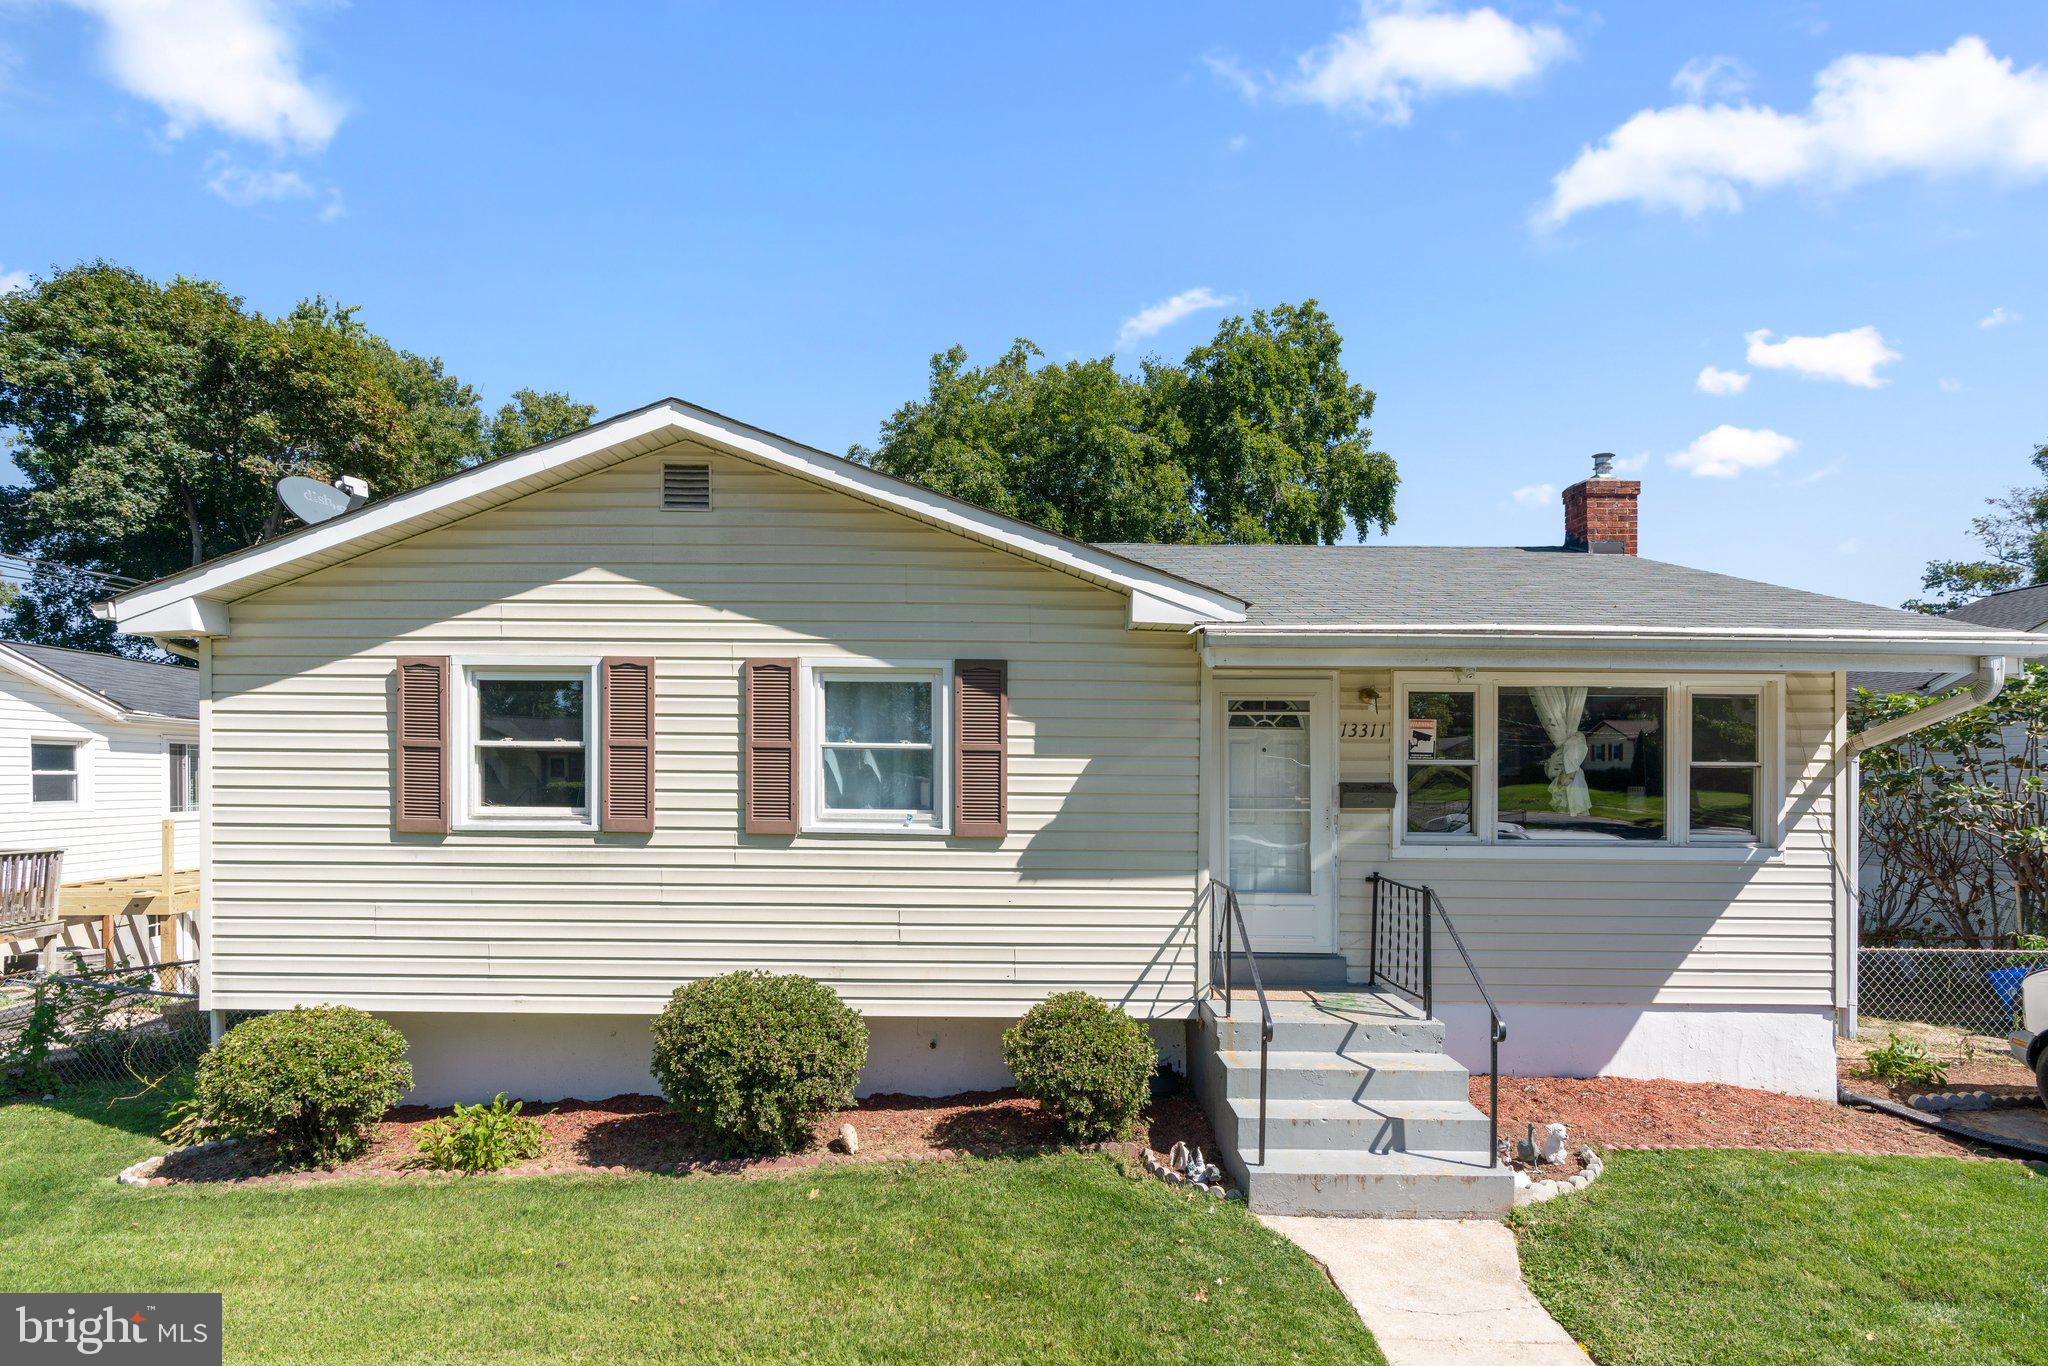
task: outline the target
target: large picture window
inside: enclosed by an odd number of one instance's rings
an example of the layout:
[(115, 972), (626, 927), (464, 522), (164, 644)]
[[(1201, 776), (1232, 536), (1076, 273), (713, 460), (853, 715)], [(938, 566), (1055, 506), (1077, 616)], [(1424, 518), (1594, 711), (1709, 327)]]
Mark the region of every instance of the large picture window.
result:
[(938, 668), (849, 668), (819, 668), (812, 672), (813, 739), (810, 784), (813, 825), (856, 829), (940, 831), (946, 827), (945, 674)]
[(1765, 686), (1651, 685), (1584, 681), (1568, 678), (1417, 684), (1404, 688), (1405, 760), (1401, 765), (1402, 841), (1413, 845), (1721, 845), (1762, 843), (1768, 836)]

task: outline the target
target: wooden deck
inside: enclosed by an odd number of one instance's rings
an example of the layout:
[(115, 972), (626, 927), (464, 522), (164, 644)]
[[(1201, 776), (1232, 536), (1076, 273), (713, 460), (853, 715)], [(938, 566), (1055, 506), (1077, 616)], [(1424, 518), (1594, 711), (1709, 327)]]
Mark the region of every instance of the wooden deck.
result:
[[(157, 871), (98, 879), (58, 882), (53, 899), (48, 895), (47, 874), (62, 864), (60, 854), (6, 854), (9, 865), (21, 863), (9, 881), (22, 884), (0, 922), (0, 940), (26, 941), (43, 949), (50, 941), (67, 939), (65, 928), (79, 924), (90, 941), (96, 940), (109, 968), (118, 965), (117, 927), (122, 921), (140, 919), (143, 923), (143, 953), (147, 959), (147, 939), (156, 939), (157, 962), (171, 962), (178, 958), (178, 927), (181, 917), (195, 917), (199, 906), (200, 870), (175, 867), (174, 824), (168, 819), (163, 823), (161, 868)], [(45, 870), (41, 897), (31, 897), (32, 883), (26, 871), (33, 859)]]

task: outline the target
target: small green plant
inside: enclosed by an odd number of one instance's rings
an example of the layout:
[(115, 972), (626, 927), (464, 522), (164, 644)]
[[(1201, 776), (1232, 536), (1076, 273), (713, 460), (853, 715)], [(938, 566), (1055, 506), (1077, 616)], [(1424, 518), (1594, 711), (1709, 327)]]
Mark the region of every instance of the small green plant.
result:
[(1909, 1085), (1938, 1086), (1946, 1081), (1946, 1067), (1930, 1056), (1923, 1045), (1894, 1031), (1889, 1033), (1887, 1044), (1870, 1052), (1865, 1059), (1864, 1073), (1893, 1087)]
[(26, 1012), (19, 1028), (0, 1052), (0, 1094), (11, 1088), (28, 1094), (57, 1090), (63, 1080), (51, 1062), (52, 1054), (68, 1049), (81, 1063), (98, 1063), (118, 1050), (122, 1033), (116, 1011), (133, 986), (146, 984), (150, 974), (129, 969), (95, 970), (36, 978), (30, 986)]
[(868, 1033), (864, 1021), (829, 988), (808, 977), (745, 971), (695, 982), (677, 990), (654, 1024), (653, 1070), (668, 1101), (678, 1114), (733, 1153), (786, 1153), (805, 1145), (818, 1119), (852, 1103), (854, 1086), (867, 1057)]
[(1084, 991), (1054, 995), (1033, 1008), (1003, 1036), (1005, 1062), (1022, 1092), (1038, 1102), (1052, 1116), (1065, 1136), (1080, 1143), (1120, 1139), (1128, 1134), (1149, 1097), (1151, 1077), (1157, 1065), (1156, 1051), (1143, 1024)]
[(2048, 935), (2025, 933), (2017, 936), (2016, 947), (2021, 950), (2030, 951), (2041, 951), (2048, 950)]
[(541, 1124), (522, 1115), (522, 1102), (509, 1102), (501, 1091), (487, 1104), (470, 1105), (454, 1104), (451, 1114), (429, 1122), (419, 1130), (417, 1164), (434, 1169), (475, 1174), (499, 1170), (517, 1161), (535, 1158), (544, 1150), (545, 1138)]
[(299, 1007), (246, 1020), (227, 1032), (201, 1059), (191, 1131), (267, 1142), (281, 1161), (298, 1166), (331, 1165), (364, 1149), (375, 1121), (413, 1085), (404, 1037), (389, 1024), (350, 1006)]

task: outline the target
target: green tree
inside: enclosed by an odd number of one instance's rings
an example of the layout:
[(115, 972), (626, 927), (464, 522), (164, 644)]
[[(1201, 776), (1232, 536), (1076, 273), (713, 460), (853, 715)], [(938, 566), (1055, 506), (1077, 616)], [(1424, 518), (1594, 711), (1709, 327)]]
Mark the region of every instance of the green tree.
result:
[(537, 392), (531, 389), (520, 389), (513, 394), (513, 401), (502, 406), (486, 426), (485, 444), (491, 458), (507, 455), (566, 436), (589, 425), (595, 411), (594, 406), (575, 402), (569, 395), (557, 391)]
[(267, 318), (214, 282), (177, 278), (163, 285), (110, 262), (92, 262), (56, 272), (0, 299), (0, 428), (10, 429), (10, 454), (24, 482), (0, 491), (0, 549), (39, 562), (0, 629), (45, 643), (144, 651), (142, 642), (121, 642), (86, 610), (104, 592), (93, 574), (156, 578), (283, 531), (288, 518), (272, 493), (280, 476), (361, 476), (378, 496), (395, 494), (499, 453), (474, 391), (448, 373), (441, 361), (406, 352), (369, 332), (352, 309), (311, 297), (280, 317)]
[[(1881, 876), (1864, 894), (1867, 926), (1886, 934), (1910, 933), (1914, 917), (1931, 911), (1955, 938), (1987, 945), (2012, 933), (2048, 933), (2048, 728), (2048, 668), (2031, 664), (1989, 704), (1865, 752), (1862, 761), (1863, 850), (1880, 862)], [(1878, 696), (1860, 688), (1850, 704), (1850, 724), (1857, 731), (1931, 705), (1937, 699), (1916, 695)]]
[(1340, 360), (1341, 337), (1315, 303), (1310, 301), (1228, 320), (1178, 365), (1149, 359), (1136, 379), (1119, 373), (1110, 357), (1037, 366), (1039, 348), (1021, 339), (993, 364), (971, 368), (959, 346), (932, 358), (927, 396), (901, 406), (883, 425), (876, 447), (853, 447), (851, 458), (968, 501), (1082, 540), (1330, 543), (1353, 525), (1361, 535), (1391, 526), (1397, 477), (1392, 459), (1370, 445), (1374, 394), (1351, 382)]
[(1922, 583), (1929, 596), (1904, 604), (1910, 609), (1942, 614), (1990, 593), (2048, 582), (2048, 443), (2037, 446), (2029, 462), (2045, 482), (2036, 486), (2014, 488), (2002, 497), (1986, 500), (1992, 511), (1971, 520), (1972, 533), (1987, 553), (1981, 560), (1930, 561)]

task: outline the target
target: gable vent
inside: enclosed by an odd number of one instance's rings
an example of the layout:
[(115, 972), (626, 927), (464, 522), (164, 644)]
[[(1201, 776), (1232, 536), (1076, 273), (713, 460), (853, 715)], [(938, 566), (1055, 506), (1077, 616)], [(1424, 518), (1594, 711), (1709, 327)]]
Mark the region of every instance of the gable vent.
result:
[(709, 466), (705, 464), (666, 464), (664, 468), (662, 505), (666, 510), (705, 510), (711, 507)]

